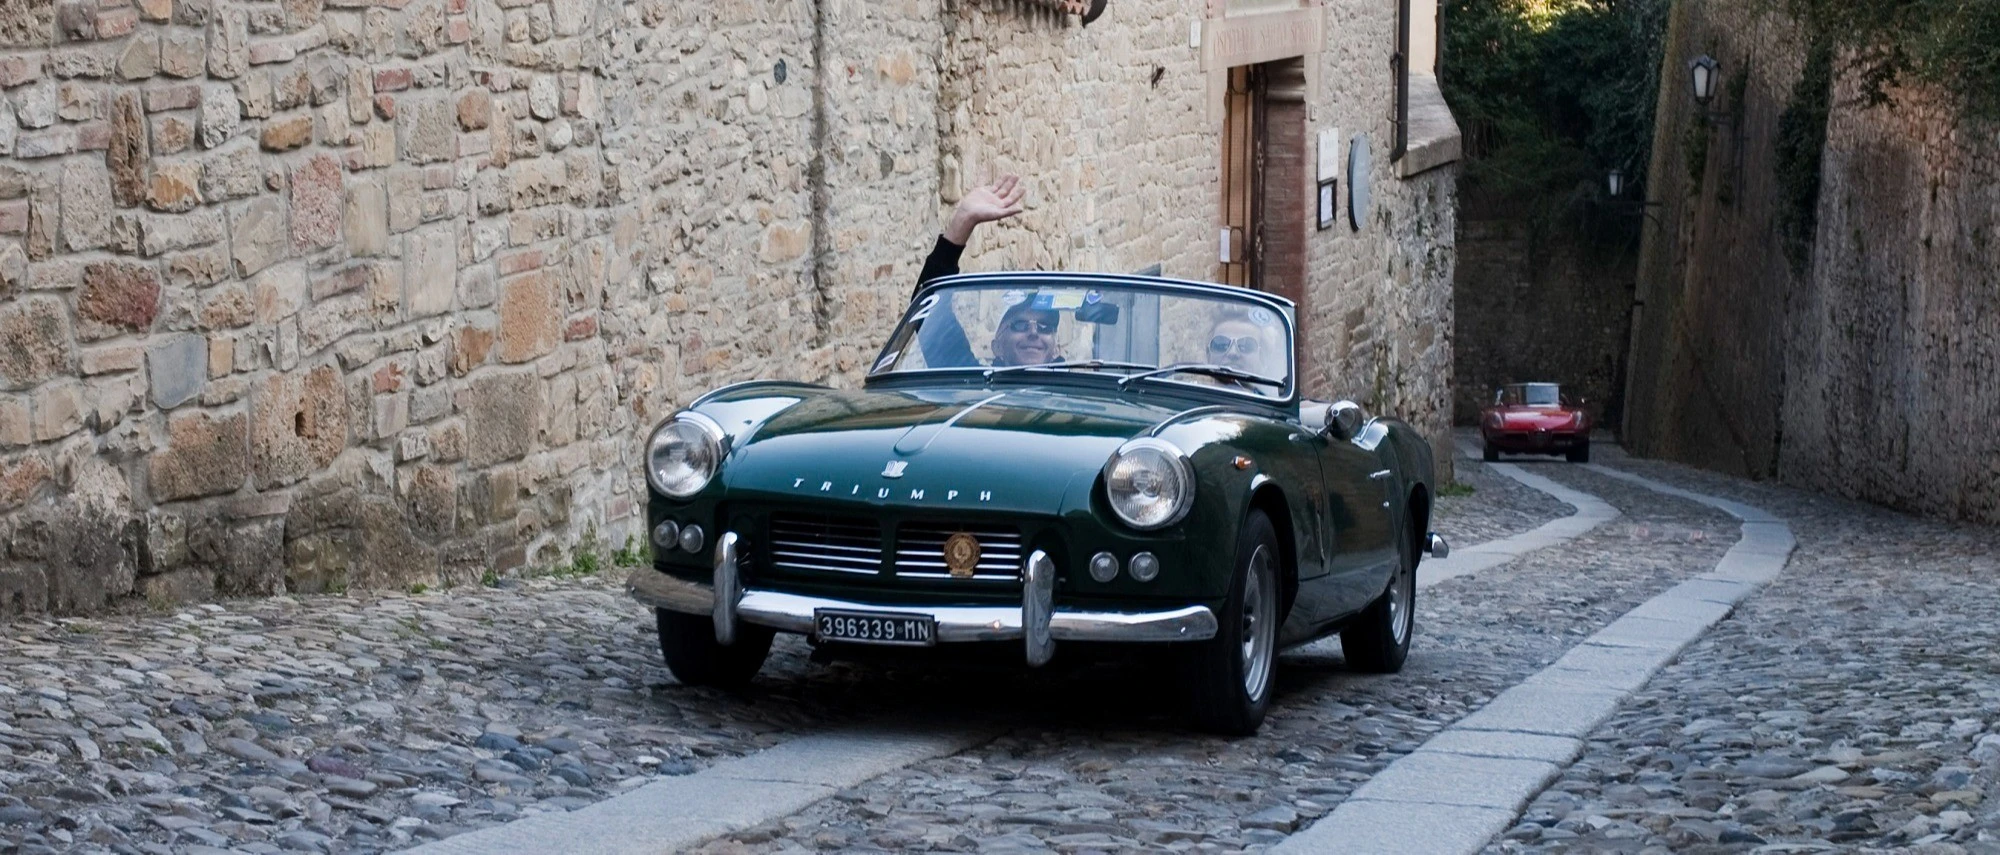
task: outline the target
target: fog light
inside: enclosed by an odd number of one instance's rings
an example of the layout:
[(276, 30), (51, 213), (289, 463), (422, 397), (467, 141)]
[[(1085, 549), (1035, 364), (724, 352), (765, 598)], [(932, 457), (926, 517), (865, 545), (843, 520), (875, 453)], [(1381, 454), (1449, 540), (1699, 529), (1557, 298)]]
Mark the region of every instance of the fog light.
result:
[(1142, 582), (1150, 582), (1158, 576), (1160, 567), (1157, 557), (1149, 552), (1142, 552), (1137, 554), (1131, 559), (1129, 571), (1133, 579)]
[(1108, 552), (1099, 552), (1092, 557), (1089, 564), (1089, 572), (1092, 579), (1100, 583), (1108, 583), (1114, 580), (1118, 572), (1119, 568), (1116, 557)]
[(690, 553), (698, 553), (704, 545), (704, 533), (700, 526), (695, 524), (689, 524), (681, 529), (679, 536), (679, 544), (682, 549)]
[(652, 538), (654, 546), (660, 549), (672, 549), (677, 545), (680, 532), (678, 523), (670, 519), (662, 522), (653, 529)]

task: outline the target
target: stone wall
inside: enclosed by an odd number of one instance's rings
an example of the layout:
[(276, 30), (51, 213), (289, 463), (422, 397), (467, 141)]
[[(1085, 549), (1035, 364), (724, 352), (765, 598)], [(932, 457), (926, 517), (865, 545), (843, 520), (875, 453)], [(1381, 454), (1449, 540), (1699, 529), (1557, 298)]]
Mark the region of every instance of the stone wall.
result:
[(1461, 211), (1454, 295), (1458, 325), (1455, 346), (1455, 420), (1460, 424), (1475, 424), (1483, 408), (1491, 406), (1495, 389), (1507, 383), (1535, 381), (1560, 382), (1567, 397), (1581, 401), (1599, 425), (1616, 429), (1633, 294), (1633, 248), (1589, 245), (1574, 238), (1572, 230), (1536, 239), (1521, 222), (1496, 209), (1481, 211), (1469, 203)]
[[(2000, 265), (1994, 166), (2000, 140), (1992, 127), (1965, 123), (1936, 92), (1898, 90), (1885, 107), (1866, 106), (1852, 72), (1837, 74), (1820, 182), (1816, 235), (1808, 262), (1795, 268), (1782, 250), (1773, 162), (1777, 122), (1804, 67), (1805, 45), (1798, 23), (1736, 4), (1686, 0), (1676, 8), (1652, 171), (1663, 227), (1649, 231), (1640, 266), (1642, 307), (1634, 328), (1626, 437), (1639, 452), (1784, 481), (1910, 510), (1962, 519), (2000, 522), (2000, 378), (2000, 302), (1991, 272)], [(1714, 106), (1734, 123), (1711, 130), (1706, 158), (1690, 153), (1696, 113), (1679, 66), (1703, 51), (1723, 61), (1725, 82), (1742, 73), (1741, 96), (1724, 94)]]
[[(1213, 11), (1176, 0), (1118, 0), (1096, 26), (1011, 0), (354, 0), (29, 2), (0, 7), (0, 611), (88, 610), (129, 595), (159, 601), (367, 586), (455, 584), (557, 564), (590, 540), (615, 546), (640, 527), (639, 442), (657, 420), (713, 385), (764, 376), (853, 384), (903, 305), (942, 213), (965, 187), (1003, 169), (1033, 180), (1030, 212), (980, 235), (966, 266), (1134, 270), (1159, 262), (1170, 276), (1211, 278), (1220, 132), (1188, 25)], [(1330, 295), (1312, 329), (1331, 385), (1409, 417), (1442, 440), (1448, 414), (1452, 176), (1448, 168), (1402, 182), (1378, 156), (1378, 226), (1315, 238), (1313, 287)], [(1347, 10), (1366, 24), (1324, 55), (1343, 81), (1323, 95), (1323, 120), (1386, 135), (1390, 9)]]

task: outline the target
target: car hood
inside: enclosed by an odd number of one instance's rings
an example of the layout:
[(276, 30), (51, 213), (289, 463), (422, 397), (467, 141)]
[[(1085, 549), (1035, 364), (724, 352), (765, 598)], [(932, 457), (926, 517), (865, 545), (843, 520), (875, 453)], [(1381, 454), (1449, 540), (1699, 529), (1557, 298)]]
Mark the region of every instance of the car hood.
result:
[(1178, 412), (1178, 408), (1145, 405), (1121, 398), (1039, 387), (930, 390), (837, 390), (802, 400), (771, 417), (740, 440), (724, 464), (722, 476), (730, 497), (778, 500), (825, 499), (874, 504), (961, 510), (1059, 512), (1073, 484), (1088, 485), (1119, 445)]
[(1508, 429), (1556, 429), (1570, 426), (1574, 411), (1565, 409), (1520, 407), (1518, 408), (1504, 408), (1496, 411), (1501, 418), (1504, 427)]

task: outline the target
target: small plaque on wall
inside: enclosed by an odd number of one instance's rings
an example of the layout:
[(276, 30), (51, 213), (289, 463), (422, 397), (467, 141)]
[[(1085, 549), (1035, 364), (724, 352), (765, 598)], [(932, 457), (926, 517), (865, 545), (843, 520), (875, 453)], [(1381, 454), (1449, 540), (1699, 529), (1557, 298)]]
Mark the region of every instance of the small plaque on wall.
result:
[(1322, 181), (1337, 179), (1340, 168), (1339, 128), (1328, 128), (1320, 131), (1318, 135), (1317, 180)]
[(1326, 179), (1318, 182), (1317, 193), (1317, 229), (1324, 230), (1330, 228), (1337, 219), (1335, 202), (1336, 198), (1336, 179)]

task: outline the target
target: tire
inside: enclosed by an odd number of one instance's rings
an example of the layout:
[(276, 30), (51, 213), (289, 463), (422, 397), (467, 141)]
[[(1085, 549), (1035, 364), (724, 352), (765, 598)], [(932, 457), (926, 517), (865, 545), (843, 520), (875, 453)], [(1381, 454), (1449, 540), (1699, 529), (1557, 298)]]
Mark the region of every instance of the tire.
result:
[(1415, 557), (1408, 537), (1399, 537), (1399, 567), (1387, 590), (1340, 634), (1343, 653), (1348, 664), (1356, 670), (1371, 673), (1395, 673), (1401, 670), (1412, 645), (1414, 633), (1415, 577)]
[(760, 670), (773, 642), (774, 631), (768, 628), (738, 624), (736, 643), (726, 646), (717, 643), (712, 618), (657, 609), (658, 636), (662, 653), (668, 667), (678, 681), (689, 686), (739, 687), (747, 683)]
[(1256, 733), (1268, 710), (1275, 680), (1277, 615), (1282, 579), (1282, 559), (1274, 526), (1261, 511), (1251, 511), (1240, 533), (1229, 595), (1214, 638), (1199, 643), (1193, 656), (1187, 662), (1190, 712), (1193, 724), (1199, 729), (1223, 735), (1246, 736)]
[(1485, 462), (1497, 462), (1499, 459), (1499, 452), (1493, 445), (1488, 444), (1483, 447), (1482, 457)]
[(1588, 463), (1590, 460), (1590, 443), (1586, 442), (1569, 450), (1566, 455), (1568, 462), (1575, 463)]

